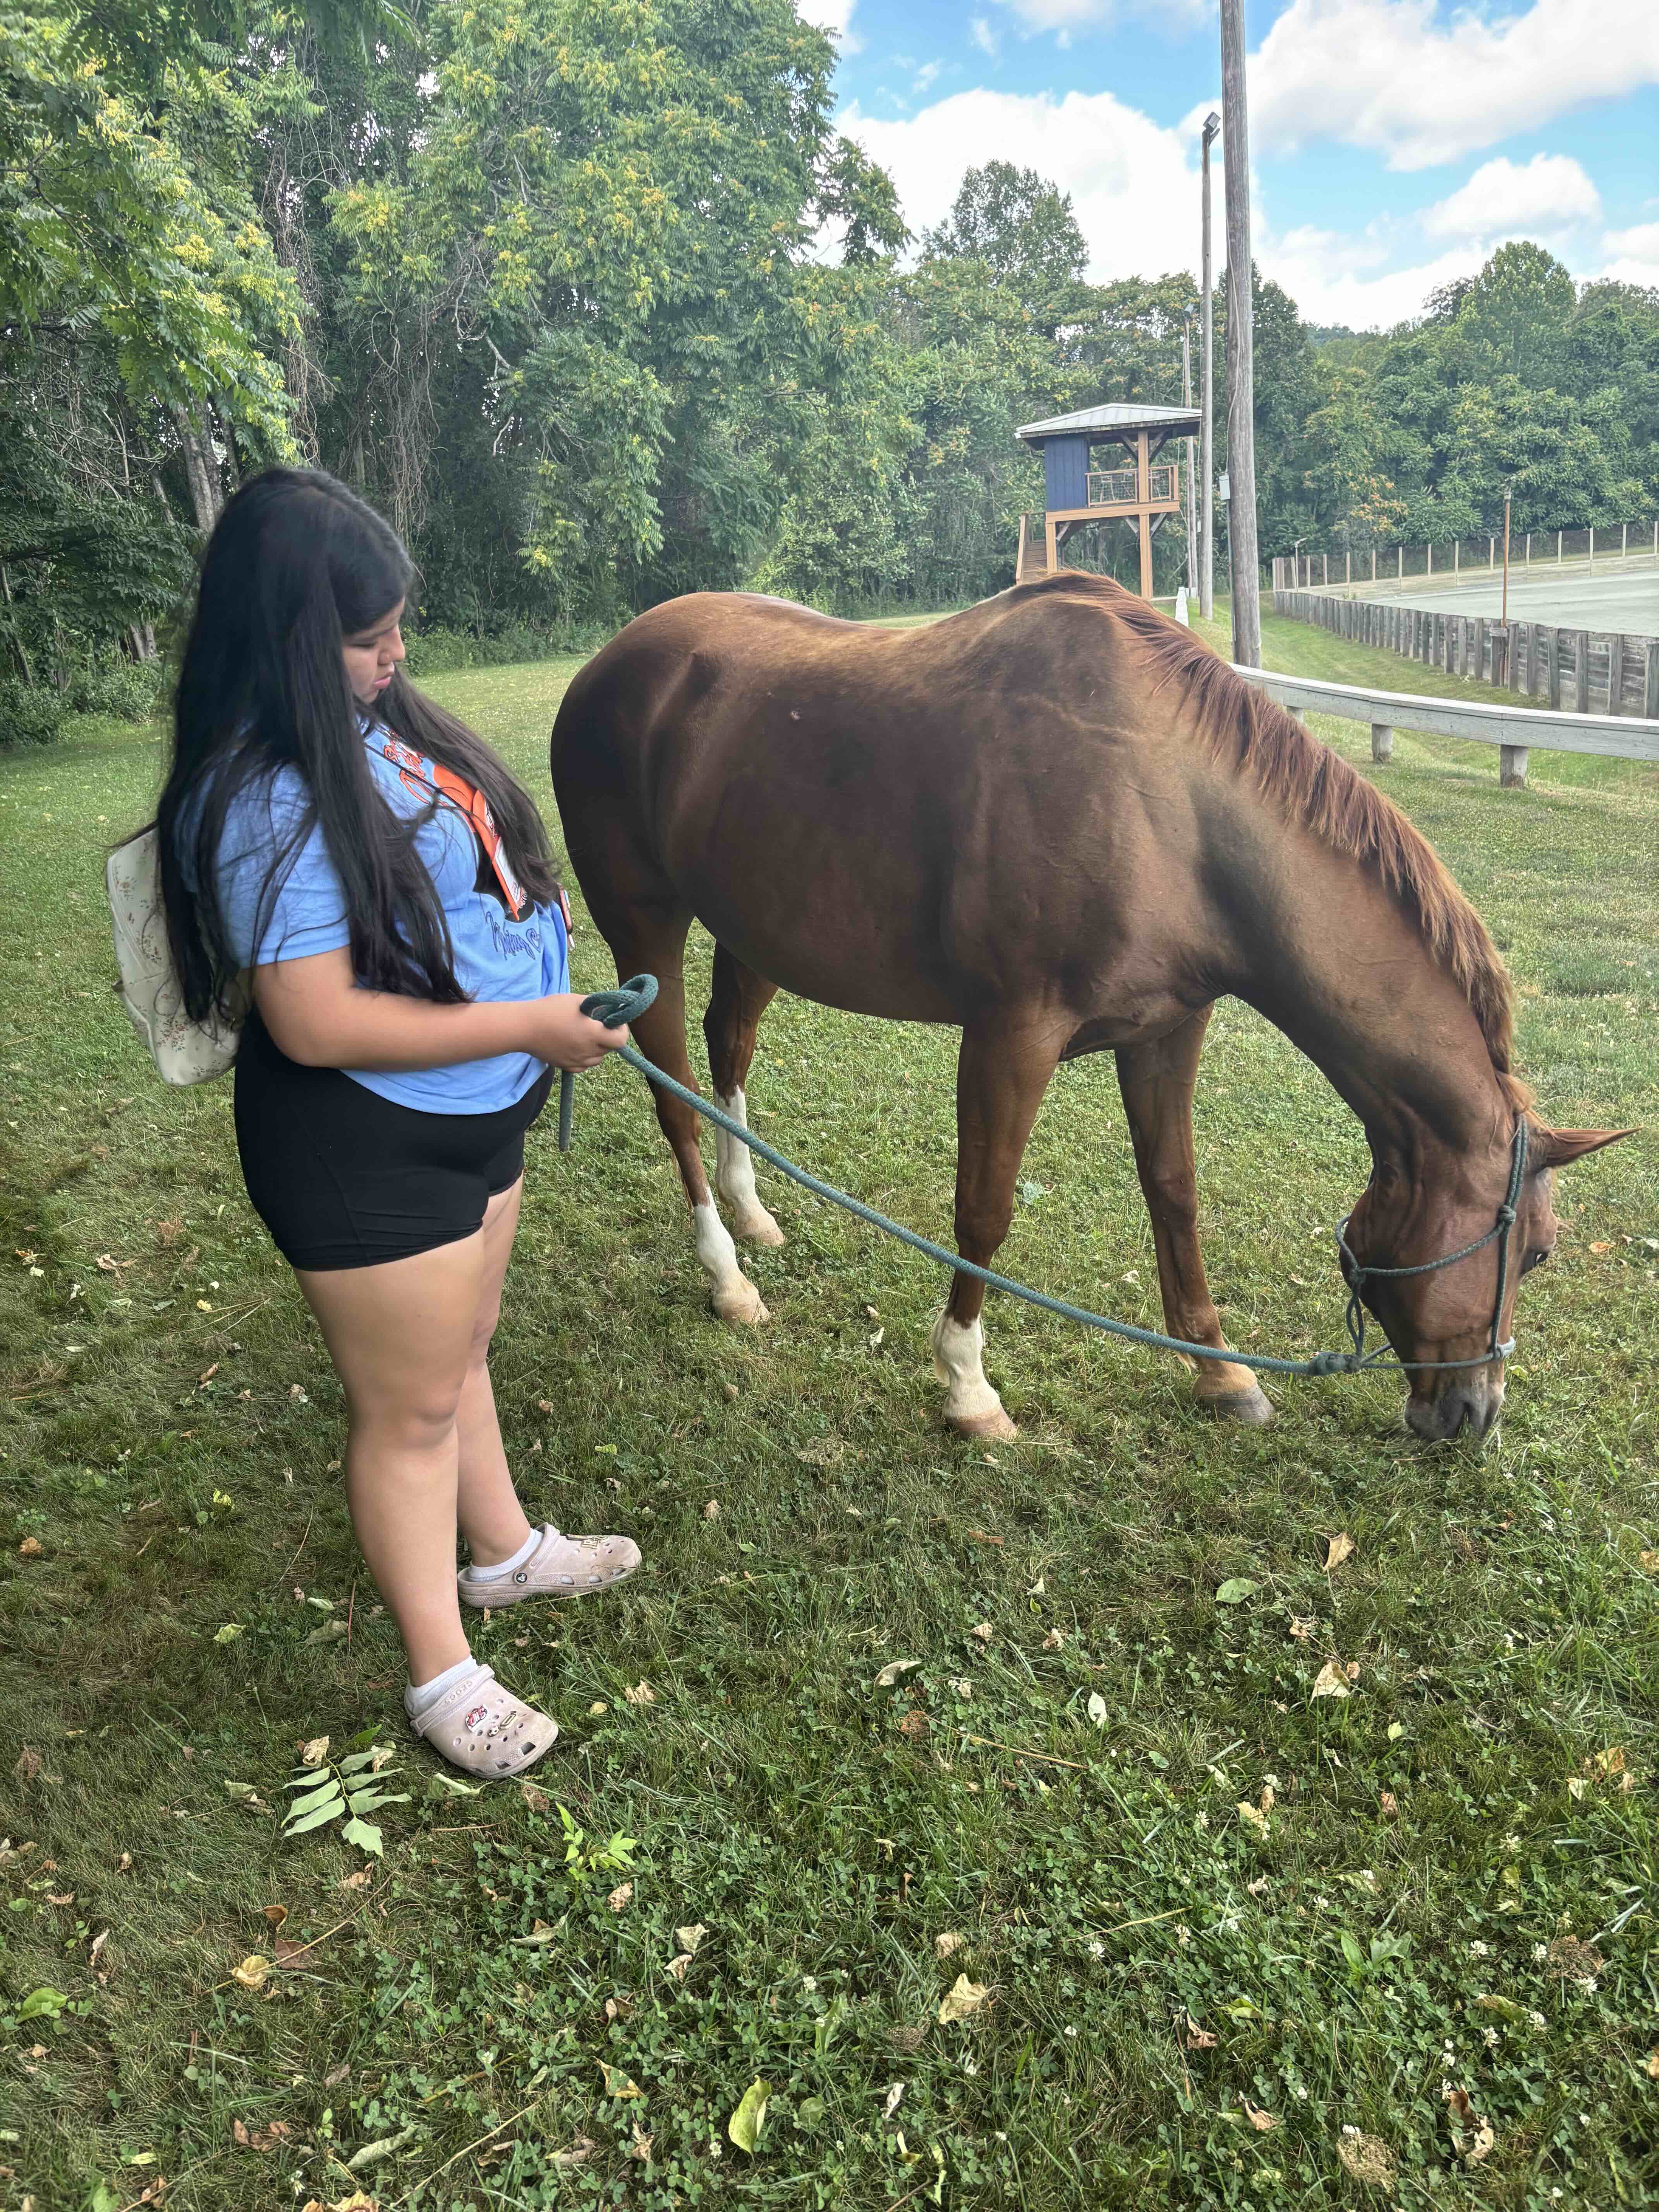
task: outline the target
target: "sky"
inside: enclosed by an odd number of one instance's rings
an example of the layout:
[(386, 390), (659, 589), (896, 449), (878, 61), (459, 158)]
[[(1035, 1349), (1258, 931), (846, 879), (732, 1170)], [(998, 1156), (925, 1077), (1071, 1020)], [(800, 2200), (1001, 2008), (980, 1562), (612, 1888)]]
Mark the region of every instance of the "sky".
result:
[[(1475, 269), (1507, 237), (1525, 236), (1549, 247), (1581, 280), (1603, 275), (1659, 287), (1659, 0), (1252, 0), (1246, 11), (1254, 256), (1312, 323), (1382, 329), (1418, 313), (1434, 287)], [(1218, 21), (1213, 0), (799, 0), (801, 14), (837, 34), (839, 125), (889, 170), (913, 232), (941, 219), (968, 166), (997, 157), (1036, 168), (1072, 195), (1097, 281), (1199, 267), (1199, 137), (1203, 116), (1219, 103)], [(1223, 237), (1221, 147), (1212, 155), (1216, 237)]]

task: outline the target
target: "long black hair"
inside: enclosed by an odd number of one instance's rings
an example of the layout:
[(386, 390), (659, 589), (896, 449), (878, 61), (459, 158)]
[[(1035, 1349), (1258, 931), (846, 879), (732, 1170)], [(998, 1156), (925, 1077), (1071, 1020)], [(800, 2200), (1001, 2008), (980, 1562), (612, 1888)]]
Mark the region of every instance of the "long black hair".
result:
[[(271, 857), (258, 904), (257, 944), (293, 859), (319, 823), (344, 891), (353, 967), (367, 987), (450, 1003), (463, 999), (442, 908), (413, 839), (428, 811), (402, 818), (380, 795), (361, 733), (360, 708), (344, 674), (343, 641), (380, 622), (409, 593), (413, 563), (394, 531), (344, 485), (323, 472), (274, 468), (247, 483), (225, 507), (207, 547), (176, 694), (173, 759), (156, 813), (161, 883), (173, 956), (192, 1019), (222, 1002), (237, 969), (219, 896), (217, 861), (228, 810), (249, 783), (290, 766), (304, 779), (308, 801)], [(491, 808), (514, 871), (535, 905), (556, 895), (546, 831), (532, 800), (483, 740), (405, 682), (399, 669), (375, 702), (374, 717), (419, 752), (454, 770), (482, 793)]]

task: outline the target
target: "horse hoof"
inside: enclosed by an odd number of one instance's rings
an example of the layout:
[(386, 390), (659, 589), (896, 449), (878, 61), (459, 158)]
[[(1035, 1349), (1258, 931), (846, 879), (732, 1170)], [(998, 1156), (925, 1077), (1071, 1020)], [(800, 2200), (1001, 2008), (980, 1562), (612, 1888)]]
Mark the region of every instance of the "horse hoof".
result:
[(1019, 1434), (1017, 1425), (1000, 1406), (988, 1413), (972, 1416), (946, 1416), (947, 1425), (964, 1439), (977, 1441), (1003, 1441), (1015, 1439)]
[(733, 1216), (732, 1229), (735, 1237), (758, 1247), (774, 1249), (782, 1248), (787, 1241), (783, 1231), (767, 1208), (758, 1206), (751, 1209), (738, 1212)]
[(728, 1324), (742, 1326), (758, 1326), (769, 1321), (770, 1316), (755, 1285), (739, 1273), (735, 1280), (722, 1285), (712, 1292), (713, 1309), (717, 1317)]
[(1253, 1385), (1244, 1391), (1203, 1398), (1198, 1401), (1202, 1410), (1214, 1418), (1243, 1425), (1258, 1426), (1269, 1425), (1276, 1419), (1275, 1408), (1261, 1389)]

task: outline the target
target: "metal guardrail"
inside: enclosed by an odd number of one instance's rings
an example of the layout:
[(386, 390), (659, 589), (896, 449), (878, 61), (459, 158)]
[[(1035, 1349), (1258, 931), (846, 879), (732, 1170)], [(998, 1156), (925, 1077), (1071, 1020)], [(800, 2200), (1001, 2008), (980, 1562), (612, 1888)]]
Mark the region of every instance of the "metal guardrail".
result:
[[(1085, 497), (1087, 505), (1133, 504), (1138, 496), (1138, 470), (1132, 466), (1087, 472)], [(1152, 465), (1148, 470), (1148, 496), (1154, 501), (1179, 500), (1179, 465), (1170, 463)]]
[(1301, 718), (1315, 711), (1370, 725), (1373, 761), (1389, 761), (1395, 727), (1498, 745), (1501, 783), (1504, 788), (1524, 785), (1530, 749), (1582, 753), (1659, 763), (1659, 720), (1619, 716), (1565, 713), (1393, 692), (1237, 665), (1237, 672)]

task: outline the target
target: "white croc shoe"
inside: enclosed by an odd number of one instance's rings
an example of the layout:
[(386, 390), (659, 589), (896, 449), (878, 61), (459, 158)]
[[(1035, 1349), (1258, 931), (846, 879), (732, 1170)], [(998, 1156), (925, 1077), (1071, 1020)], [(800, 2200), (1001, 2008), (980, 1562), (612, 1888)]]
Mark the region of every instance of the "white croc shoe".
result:
[(568, 1598), (608, 1588), (631, 1575), (641, 1563), (641, 1552), (632, 1539), (619, 1534), (566, 1535), (550, 1523), (538, 1529), (536, 1547), (516, 1570), (486, 1580), (475, 1580), (464, 1571), (458, 1578), (461, 1603), (475, 1608), (499, 1609), (537, 1595)]
[(556, 1721), (518, 1698), (496, 1680), (490, 1667), (481, 1664), (410, 1723), (415, 1731), (453, 1766), (483, 1779), (507, 1778), (526, 1770), (550, 1750), (559, 1735)]

